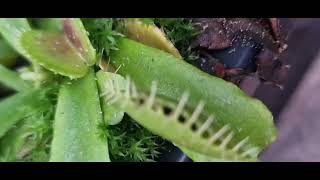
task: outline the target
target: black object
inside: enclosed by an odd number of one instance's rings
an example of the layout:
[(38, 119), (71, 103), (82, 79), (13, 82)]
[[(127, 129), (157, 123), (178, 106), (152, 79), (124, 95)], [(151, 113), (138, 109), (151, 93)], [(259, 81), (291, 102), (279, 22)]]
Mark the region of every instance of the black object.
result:
[(200, 56), (197, 60), (190, 62), (201, 70), (211, 75), (215, 75), (215, 63), (219, 62), (224, 65), (225, 68), (230, 69), (235, 68), (239, 68), (243, 69), (247, 72), (255, 72), (256, 68), (255, 60), (257, 55), (261, 52), (262, 46), (254, 41), (245, 39), (240, 36), (233, 41), (233, 45), (228, 48), (220, 50), (203, 50), (200, 52)]
[(162, 162), (192, 162), (192, 160), (185, 155), (180, 149), (175, 146), (171, 144), (167, 146), (169, 147), (168, 152), (163, 155), (159, 161)]
[(244, 69), (248, 67), (249, 65), (253, 63), (255, 57), (260, 51), (262, 47), (257, 43), (252, 40), (242, 39), (243, 38), (238, 38), (233, 41), (233, 45), (231, 47), (221, 50), (216, 50), (212, 51), (211, 55), (225, 65), (226, 68), (240, 68)]

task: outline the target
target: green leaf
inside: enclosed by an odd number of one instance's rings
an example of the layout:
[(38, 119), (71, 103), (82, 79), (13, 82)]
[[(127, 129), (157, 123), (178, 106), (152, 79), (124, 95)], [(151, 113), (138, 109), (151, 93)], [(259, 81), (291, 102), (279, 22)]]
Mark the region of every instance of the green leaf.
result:
[(70, 42), (67, 37), (60, 33), (52, 32), (45, 32), (37, 30), (33, 30), (28, 32), (27, 32), (22, 35), (21, 42), (23, 47), (31, 58), (33, 60), (48, 69), (56, 73), (73, 78), (78, 78), (82, 77), (86, 74), (88, 70), (88, 66), (86, 65), (85, 60)]
[(21, 44), (20, 40), (23, 33), (31, 30), (31, 28), (26, 18), (0, 18), (0, 32), (2, 35), (17, 52), (22, 55), (29, 59), (29, 58)]
[(50, 162), (83, 162), (102, 161), (106, 162), (110, 161), (108, 153), (107, 140), (99, 137), (99, 132), (98, 125), (103, 122), (97, 86), (96, 84), (94, 72), (90, 71), (85, 77), (77, 80), (70, 81), (66, 81), (62, 86), (59, 93), (58, 102), (55, 117), (54, 128), (54, 132), (52, 144)]
[[(110, 125), (114, 125), (119, 123), (122, 119), (124, 115), (124, 112), (117, 109), (107, 104), (104, 97), (101, 98), (101, 103), (104, 120), (106, 124)], [(109, 80), (114, 81), (118, 81), (120, 85), (121, 83), (121, 87), (119, 88), (125, 89), (125, 79), (120, 75), (113, 73), (100, 71), (96, 73), (96, 74), (98, 82), (98, 86), (100, 91), (100, 95), (104, 93), (105, 86), (107, 86)], [(122, 83), (119, 82), (124, 82)]]
[(17, 91), (24, 91), (28, 90), (32, 88), (32, 85), (21, 79), (18, 73), (7, 68), (0, 64), (0, 85), (1, 83), (4, 84), (6, 86), (11, 88)]
[(19, 55), (8, 43), (4, 38), (3, 40), (0, 36), (0, 64), (2, 64), (6, 66), (8, 66), (12, 65), (19, 56)]
[(20, 120), (31, 115), (36, 112), (46, 107), (45, 105), (48, 103), (40, 94), (40, 90), (36, 91), (33, 91), (21, 92), (5, 99), (0, 102), (0, 137), (1, 137)]

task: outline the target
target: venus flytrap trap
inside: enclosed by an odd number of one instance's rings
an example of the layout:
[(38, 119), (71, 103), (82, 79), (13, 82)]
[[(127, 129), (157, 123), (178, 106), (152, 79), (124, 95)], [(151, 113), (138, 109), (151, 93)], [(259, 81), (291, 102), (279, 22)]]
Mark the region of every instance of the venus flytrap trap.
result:
[(123, 91), (125, 88), (125, 79), (121, 76), (117, 74), (109, 72), (106, 72), (100, 71), (96, 73), (97, 80), (101, 98), (101, 106), (105, 123), (109, 125), (113, 125), (117, 124), (123, 119), (124, 113), (124, 112), (117, 109), (107, 104), (104, 96), (103, 91), (106, 87), (108, 85), (103, 82), (105, 82), (109, 81), (107, 80), (117, 81), (120, 86), (119, 89), (120, 87)]
[(95, 64), (96, 60), (96, 52), (91, 43), (88, 37), (88, 33), (84, 27), (81, 20), (78, 18), (46, 18), (41, 20), (40, 20), (37, 25), (38, 25), (39, 29), (46, 32), (56, 32), (65, 35), (69, 41), (75, 48), (80, 54), (83, 58), (88, 66), (91, 66)]
[(273, 118), (270, 112), (259, 100), (249, 97), (236, 86), (223, 80), (211, 76), (182, 61), (178, 60), (173, 56), (160, 50), (149, 47), (129, 39), (123, 38), (118, 40), (118, 51), (112, 51), (110, 55), (111, 63), (115, 68), (121, 66), (118, 72), (124, 76), (129, 75), (140, 89), (145, 90), (149, 90), (149, 85), (154, 81), (158, 81), (158, 94), (165, 97), (178, 101), (182, 93), (188, 91), (192, 94), (188, 102), (190, 107), (195, 108), (201, 100), (205, 100), (205, 106), (203, 112), (207, 114), (214, 113), (216, 121), (215, 128), (222, 128), (228, 123), (230, 128), (236, 132), (231, 141), (239, 142), (245, 138), (250, 137), (248, 144), (257, 147), (261, 150), (273, 141), (276, 135), (276, 130), (273, 124)]
[(96, 61), (95, 51), (88, 38), (86, 30), (84, 28), (80, 19), (72, 18), (62, 18), (56, 19), (55, 26), (59, 26), (57, 21), (61, 23), (61, 32), (42, 30), (36, 30), (32, 29), (25, 18), (15, 19), (2, 19), (0, 21), (0, 31), (2, 34), (15, 49), (22, 55), (35, 64), (39, 64), (50, 71), (72, 78), (79, 78), (84, 76), (88, 70), (88, 66), (93, 65)]
[(165, 33), (155, 25), (151, 23), (145, 23), (141, 20), (137, 18), (133, 19), (127, 19), (123, 20), (121, 29), (125, 35), (131, 39), (135, 40), (149, 46), (160, 49), (164, 51), (172, 54), (176, 57), (180, 59), (182, 59), (182, 57), (179, 52), (172, 43), (166, 37)]
[(249, 136), (238, 142), (230, 142), (236, 132), (230, 128), (229, 124), (225, 124), (222, 128), (213, 130), (209, 128), (215, 123), (213, 114), (208, 117), (204, 114), (202, 114), (204, 105), (200, 102), (195, 110), (190, 110), (191, 108), (186, 107), (189, 96), (187, 92), (183, 94), (178, 104), (176, 106), (174, 101), (166, 100), (157, 96), (157, 89), (155, 80), (152, 84), (150, 94), (147, 95), (138, 91), (132, 81), (128, 79), (126, 81), (126, 89), (124, 90), (119, 88), (119, 81), (112, 81), (110, 78), (106, 83), (103, 93), (108, 104), (123, 110), (127, 113), (140, 124), (152, 132), (165, 138), (176, 144), (180, 144), (189, 149), (217, 159), (239, 161), (255, 161), (257, 157), (257, 152), (259, 151), (259, 147), (254, 147), (249, 144), (248, 143)]
[(62, 32), (52, 32), (40, 30), (35, 30), (25, 33), (21, 39), (23, 45), (27, 52), (30, 54), (31, 58), (36, 60), (40, 64), (50, 70), (56, 73), (73, 78), (78, 78), (82, 77), (86, 74), (88, 70), (88, 66), (94, 65), (96, 61), (95, 50), (92, 46), (87, 36), (87, 32), (84, 28), (80, 19), (72, 18), (62, 18), (55, 21), (57, 27), (60, 24), (56, 23), (60, 21)]
[(23, 45), (25, 49), (28, 53), (31, 58), (36, 61), (41, 65), (45, 67), (55, 73), (72, 78), (76, 78), (83, 77), (88, 71), (88, 67), (85, 62), (85, 59), (79, 54), (77, 50), (70, 42), (67, 37), (60, 33), (52, 32), (45, 32), (37, 30), (32, 30), (24, 34), (21, 40)]
[(79, 52), (85, 61), (88, 66), (93, 66), (96, 62), (96, 52), (91, 43), (88, 37), (88, 34), (83, 25), (81, 20), (78, 18), (62, 18), (62, 28), (65, 35), (66, 35), (73, 45)]

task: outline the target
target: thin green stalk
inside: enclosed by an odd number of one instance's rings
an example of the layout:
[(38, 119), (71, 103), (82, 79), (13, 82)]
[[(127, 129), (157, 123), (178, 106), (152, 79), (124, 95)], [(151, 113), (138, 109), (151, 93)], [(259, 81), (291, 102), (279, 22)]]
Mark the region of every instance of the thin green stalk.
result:
[(32, 88), (32, 85), (26, 81), (22, 80), (17, 72), (11, 70), (0, 64), (0, 84), (3, 84), (8, 87), (11, 88), (16, 91), (24, 91), (28, 90)]

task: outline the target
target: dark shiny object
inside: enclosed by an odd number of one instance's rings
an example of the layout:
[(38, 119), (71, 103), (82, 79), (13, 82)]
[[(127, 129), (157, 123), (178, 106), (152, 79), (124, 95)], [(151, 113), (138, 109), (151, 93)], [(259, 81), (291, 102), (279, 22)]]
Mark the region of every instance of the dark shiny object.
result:
[(211, 55), (225, 65), (226, 68), (240, 68), (244, 69), (248, 67), (248, 66), (254, 62), (255, 56), (257, 56), (261, 49), (262, 48), (258, 44), (251, 40), (241, 39), (238, 39), (234, 40), (233, 45), (229, 48), (221, 50), (215, 50), (211, 52)]
[(160, 162), (192, 162), (192, 160), (187, 157), (180, 149), (172, 145), (171, 150), (169, 153), (164, 154), (164, 155), (160, 160)]

